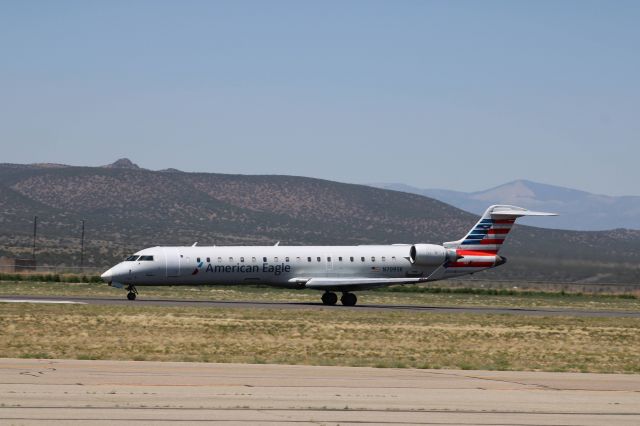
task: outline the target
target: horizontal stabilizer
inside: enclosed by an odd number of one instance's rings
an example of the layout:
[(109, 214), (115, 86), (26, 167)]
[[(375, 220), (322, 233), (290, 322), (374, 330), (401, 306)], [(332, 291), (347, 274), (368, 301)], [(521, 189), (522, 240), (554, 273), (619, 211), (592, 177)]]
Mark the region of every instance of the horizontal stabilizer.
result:
[(497, 205), (492, 207), (487, 211), (492, 216), (509, 216), (513, 217), (530, 216), (557, 216), (557, 213), (552, 213), (531, 211), (523, 208), (514, 206), (506, 205)]

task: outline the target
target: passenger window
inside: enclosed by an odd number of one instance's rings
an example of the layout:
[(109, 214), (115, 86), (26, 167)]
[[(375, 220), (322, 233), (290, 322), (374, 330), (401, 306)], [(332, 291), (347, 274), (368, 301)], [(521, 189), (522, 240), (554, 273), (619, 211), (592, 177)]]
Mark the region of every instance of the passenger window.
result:
[(365, 256), (361, 257), (361, 261), (364, 262), (365, 261), (365, 257), (363, 257)]
[(289, 262), (290, 258), (289, 260), (289, 257), (285, 257), (285, 262)]
[(321, 261), (321, 257), (317, 257), (317, 262), (320, 262)]
[(296, 261), (299, 262), (300, 262), (301, 258), (300, 257), (296, 257)]
[(384, 256), (382, 256), (381, 259), (384, 263), (386, 261), (386, 257)]
[(244, 262), (244, 257), (240, 257), (240, 262)]
[(395, 261), (396, 259), (396, 257), (394, 256), (392, 256), (392, 261)]
[(200, 257), (197, 257), (197, 263), (200, 263), (201, 260)]
[(229, 257), (229, 261), (232, 262), (233, 262), (233, 257)]
[(274, 262), (278, 262), (278, 257), (274, 257)]
[(210, 263), (210, 257), (207, 257), (206, 260), (207, 263)]
[(327, 257), (327, 262), (331, 262), (331, 257)]
[(373, 255), (371, 258), (372, 263), (373, 262), (375, 262), (375, 258)]
[(337, 259), (341, 262), (342, 261), (342, 257), (340, 257)]
[(263, 257), (263, 262), (267, 263), (265, 262), (267, 262), (267, 257)]
[(220, 257), (218, 257), (218, 262), (221, 263), (222, 262), (222, 258)]
[(252, 262), (255, 263), (256, 261), (256, 257), (252, 257)]
[(350, 262), (353, 262), (354, 261), (354, 257), (350, 257)]
[(311, 257), (307, 257), (308, 262), (311, 262)]

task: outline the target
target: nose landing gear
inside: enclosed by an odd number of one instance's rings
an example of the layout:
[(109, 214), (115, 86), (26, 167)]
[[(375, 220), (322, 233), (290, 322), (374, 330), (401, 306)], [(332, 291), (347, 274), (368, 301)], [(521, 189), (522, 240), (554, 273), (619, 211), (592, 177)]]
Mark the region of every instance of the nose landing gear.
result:
[(135, 300), (138, 293), (137, 289), (134, 287), (136, 286), (129, 284), (126, 289), (128, 291), (127, 298), (127, 299), (132, 301)]

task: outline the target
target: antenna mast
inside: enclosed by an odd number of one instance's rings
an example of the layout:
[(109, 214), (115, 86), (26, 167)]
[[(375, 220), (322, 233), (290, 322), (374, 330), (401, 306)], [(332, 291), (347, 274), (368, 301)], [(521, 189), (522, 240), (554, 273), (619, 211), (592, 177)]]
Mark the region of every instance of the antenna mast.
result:
[(34, 216), (33, 231), (33, 244), (32, 259), (35, 266), (36, 258), (36, 246), (37, 226), (37, 216)]
[(80, 267), (83, 268), (84, 266), (84, 246), (85, 226), (85, 220), (82, 220), (81, 237), (81, 244), (80, 263)]

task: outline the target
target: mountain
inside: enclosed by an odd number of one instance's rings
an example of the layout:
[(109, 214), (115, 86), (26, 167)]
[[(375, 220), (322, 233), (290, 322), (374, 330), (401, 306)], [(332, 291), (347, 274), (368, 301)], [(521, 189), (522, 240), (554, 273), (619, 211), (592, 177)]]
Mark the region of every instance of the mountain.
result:
[(137, 164), (133, 163), (130, 159), (126, 158), (122, 158), (117, 160), (113, 163), (104, 166), (102, 167), (109, 168), (114, 168), (135, 169), (140, 169), (140, 168)]
[[(30, 256), (33, 216), (38, 216), (37, 258), (39, 263), (74, 265), (79, 263), (80, 222), (86, 220), (86, 264), (104, 268), (131, 252), (154, 245), (177, 245), (274, 244), (277, 240), (283, 244), (380, 244), (426, 242), (440, 243), (461, 238), (477, 220), (477, 216), (430, 198), (408, 193), (304, 177), (239, 175), (182, 172), (169, 170), (157, 171), (128, 167), (89, 167), (0, 164), (0, 256)], [(637, 260), (640, 254), (640, 231), (621, 230), (598, 232), (576, 232), (516, 226), (502, 253), (510, 259), (506, 266), (481, 274), (485, 278), (547, 280), (571, 280), (637, 282), (638, 277)], [(554, 218), (540, 218), (538, 224), (543, 225)]]
[(512, 204), (532, 209), (559, 213), (560, 216), (541, 224), (531, 217), (521, 222), (527, 224), (538, 224), (547, 228), (578, 230), (605, 230), (619, 228), (640, 229), (640, 196), (613, 196), (597, 195), (583, 191), (524, 180), (517, 180), (483, 191), (469, 193), (439, 189), (422, 189), (402, 184), (373, 184), (376, 187), (417, 194), (436, 199), (469, 212), (480, 214), (491, 204)]

